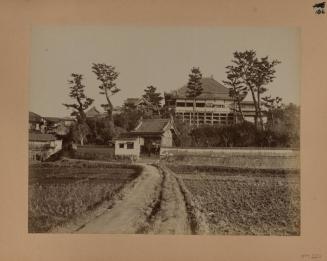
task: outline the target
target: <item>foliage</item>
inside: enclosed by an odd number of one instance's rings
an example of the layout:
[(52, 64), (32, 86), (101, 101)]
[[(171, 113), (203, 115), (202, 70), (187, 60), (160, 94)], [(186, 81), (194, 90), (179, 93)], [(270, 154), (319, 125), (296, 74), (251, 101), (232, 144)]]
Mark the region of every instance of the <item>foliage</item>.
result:
[(196, 128), (191, 131), (192, 142), (193, 146), (208, 147), (230, 147), (237, 146), (235, 147), (256, 146), (257, 141), (256, 134), (257, 136), (257, 131), (254, 124), (248, 122), (236, 123), (238, 124), (224, 126), (216, 125), (213, 126), (209, 125), (203, 125)]
[(122, 113), (115, 115), (114, 114), (114, 119), (115, 125), (124, 129), (127, 131), (129, 131), (135, 128), (141, 117), (143, 117), (143, 115), (142, 111), (135, 109), (130, 108), (124, 105)]
[(270, 112), (271, 116), (268, 120), (267, 125), (267, 132), (273, 133), (273, 141), (274, 145), (278, 146), (283, 145), (287, 147), (300, 147), (300, 107), (296, 105), (291, 103), (291, 104), (285, 106), (273, 108)]
[(87, 118), (86, 122), (89, 128), (89, 131), (86, 136), (88, 145), (89, 144), (96, 144), (103, 145), (107, 144), (107, 145), (111, 142), (113, 138), (117, 137), (120, 133), (125, 132), (126, 132), (125, 128), (120, 126), (124, 123), (124, 119), (122, 118), (121, 117), (121, 122), (117, 121), (117, 115), (114, 115), (114, 122), (111, 122), (108, 117), (100, 118)]
[(184, 146), (191, 146), (192, 144), (192, 138), (190, 135), (191, 128), (190, 127), (189, 123), (185, 122), (182, 121), (176, 118), (175, 117), (174, 122), (177, 134), (175, 141), (177, 147)]
[(79, 143), (82, 145), (84, 145), (85, 142), (87, 142), (87, 135), (89, 134), (90, 130), (89, 126), (84, 122), (82, 122), (76, 124), (71, 127), (71, 133), (73, 141), (77, 142), (75, 143)]
[(92, 104), (94, 100), (90, 98), (87, 97), (84, 92), (85, 90), (85, 85), (82, 84), (83, 76), (80, 74), (72, 73), (71, 75), (72, 79), (67, 82), (72, 86), (68, 87), (70, 88), (69, 98), (70, 97), (75, 100), (76, 100), (76, 103), (70, 104), (63, 104), (66, 108), (70, 108), (74, 110), (71, 114), (71, 115), (76, 117), (78, 121), (78, 122), (82, 123), (84, 122), (86, 117), (84, 111)]
[(158, 112), (160, 112), (161, 104), (161, 102), (163, 98), (161, 95), (161, 93), (157, 92), (157, 88), (151, 85), (145, 88), (147, 89), (144, 90), (145, 94), (142, 97), (152, 105), (152, 109), (153, 108)]
[(176, 124), (178, 132), (178, 146), (185, 147), (189, 146), (202, 147), (299, 147), (300, 143), (300, 114), (299, 107), (293, 104), (288, 104), (290, 105), (277, 107), (269, 111), (270, 116), (264, 129), (257, 129), (256, 125), (250, 122), (245, 121), (230, 125), (202, 125), (196, 128), (190, 128), (187, 123), (182, 123), (176, 120)]

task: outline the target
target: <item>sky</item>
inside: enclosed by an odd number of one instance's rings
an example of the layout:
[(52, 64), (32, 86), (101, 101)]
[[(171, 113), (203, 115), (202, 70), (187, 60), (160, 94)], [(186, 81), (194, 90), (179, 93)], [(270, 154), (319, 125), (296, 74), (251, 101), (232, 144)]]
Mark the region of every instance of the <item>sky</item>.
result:
[(175, 27), (82, 26), (48, 26), (44, 27), (33, 27), (31, 42), (31, 56), (29, 98), (29, 106), (30, 110), (42, 116), (69, 116), (70, 111), (61, 104), (74, 102), (69, 96), (69, 81), (71, 73), (83, 74), (86, 87), (85, 92), (88, 97), (95, 99), (94, 105), (101, 111), (100, 104), (105, 103), (105, 97), (99, 93), (99, 83), (91, 69), (92, 63), (104, 63), (114, 66), (120, 74), (116, 82), (121, 91), (112, 97), (113, 106), (121, 106), (126, 98), (140, 97), (148, 85), (153, 85), (162, 93), (180, 88), (187, 83), (189, 74), (192, 67), (199, 67), (204, 77), (213, 77), (220, 83), (226, 79), (226, 66), (230, 65), (235, 51), (256, 50), (258, 57), (269, 56), (270, 60), (277, 59), (282, 63), (276, 66), (276, 78), (273, 83), (269, 84), (267, 94), (282, 97), (284, 103), (292, 102), (299, 105), (300, 85), (300, 32), (298, 28), (286, 27), (281, 28), (273, 27)]

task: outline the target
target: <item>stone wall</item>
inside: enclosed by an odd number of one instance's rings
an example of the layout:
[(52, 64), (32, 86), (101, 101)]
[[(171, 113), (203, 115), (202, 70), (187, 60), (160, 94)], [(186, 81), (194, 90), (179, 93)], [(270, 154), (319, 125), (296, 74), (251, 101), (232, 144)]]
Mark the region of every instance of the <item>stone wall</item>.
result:
[(205, 165), (210, 166), (238, 167), (251, 168), (270, 168), (293, 169), (300, 169), (300, 154), (298, 150), (287, 149), (257, 148), (170, 148), (162, 147), (160, 153), (161, 159), (180, 164)]

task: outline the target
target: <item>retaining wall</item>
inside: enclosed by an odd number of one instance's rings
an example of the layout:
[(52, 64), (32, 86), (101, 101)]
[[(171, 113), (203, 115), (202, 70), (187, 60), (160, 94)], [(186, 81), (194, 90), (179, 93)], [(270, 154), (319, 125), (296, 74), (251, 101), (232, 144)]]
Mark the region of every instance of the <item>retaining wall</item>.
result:
[(300, 155), (299, 150), (278, 148), (203, 148), (168, 148), (162, 147), (160, 153), (161, 159), (165, 160), (172, 163), (183, 164), (214, 166), (256, 168), (267, 168), (296, 169), (300, 169)]

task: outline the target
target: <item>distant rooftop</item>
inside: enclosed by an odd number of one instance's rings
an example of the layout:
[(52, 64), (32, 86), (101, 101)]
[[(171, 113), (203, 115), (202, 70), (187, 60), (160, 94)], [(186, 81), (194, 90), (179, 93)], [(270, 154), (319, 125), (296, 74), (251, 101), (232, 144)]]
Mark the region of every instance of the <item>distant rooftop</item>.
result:
[[(229, 89), (217, 81), (212, 77), (206, 77), (201, 80), (203, 89), (202, 94), (197, 97), (197, 99), (219, 99), (232, 100), (232, 99), (229, 94)], [(184, 99), (187, 98), (187, 89), (188, 91), (187, 85), (184, 85), (184, 86), (176, 90), (170, 92), (169, 94), (173, 95), (175, 99), (176, 98)]]
[(29, 122), (33, 122), (40, 123), (42, 122), (42, 117), (39, 115), (33, 112), (29, 112)]

